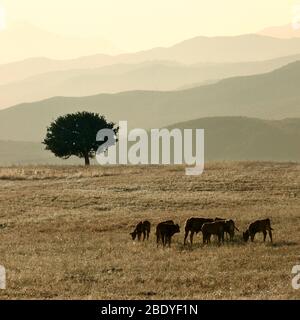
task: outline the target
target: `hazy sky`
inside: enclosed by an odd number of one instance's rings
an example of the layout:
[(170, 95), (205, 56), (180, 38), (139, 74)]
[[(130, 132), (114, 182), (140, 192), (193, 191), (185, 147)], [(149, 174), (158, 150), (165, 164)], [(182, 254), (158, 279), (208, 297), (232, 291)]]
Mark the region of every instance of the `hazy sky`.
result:
[[(292, 6), (300, 2), (300, 0), (193, 0), (0, 0), (0, 7), (4, 8), (7, 26), (16, 21), (25, 21), (52, 32), (68, 35), (75, 35), (83, 37), (89, 37), (100, 36), (113, 42), (116, 46), (128, 51), (139, 50), (161, 45), (166, 46), (188, 38), (200, 35), (212, 36), (217, 35), (231, 35), (247, 33), (253, 33), (265, 27), (286, 24), (292, 21)], [(0, 29), (4, 24), (2, 10), (0, 9)]]

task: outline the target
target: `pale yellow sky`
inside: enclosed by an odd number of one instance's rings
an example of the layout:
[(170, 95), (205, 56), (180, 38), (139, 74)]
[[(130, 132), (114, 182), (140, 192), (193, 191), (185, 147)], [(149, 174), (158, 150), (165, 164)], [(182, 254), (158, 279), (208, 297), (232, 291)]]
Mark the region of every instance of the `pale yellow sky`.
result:
[[(292, 6), (300, 2), (296, 0), (0, 0), (0, 6), (6, 11), (6, 22), (7, 26), (16, 21), (26, 21), (49, 31), (65, 35), (74, 35), (82, 37), (89, 37), (100, 36), (112, 42), (117, 46), (126, 51), (132, 51), (151, 48), (157, 46), (168, 46), (185, 39), (200, 35), (212, 36), (221, 35), (233, 35), (247, 33), (253, 33), (265, 27), (286, 24), (292, 21)], [(4, 18), (0, 18), (0, 29)]]

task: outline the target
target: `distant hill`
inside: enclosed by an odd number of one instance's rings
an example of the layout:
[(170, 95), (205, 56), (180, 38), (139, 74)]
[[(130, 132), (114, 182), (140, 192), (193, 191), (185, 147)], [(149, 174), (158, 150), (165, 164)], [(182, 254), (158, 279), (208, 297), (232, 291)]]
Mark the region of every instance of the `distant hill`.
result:
[[(77, 69), (95, 68), (108, 65), (117, 64), (135, 64), (147, 61), (171, 61), (189, 65), (197, 63), (232, 63), (269, 60), (285, 56), (300, 54), (300, 38), (288, 39), (280, 39), (259, 35), (250, 34), (230, 37), (197, 37), (190, 39), (184, 41), (167, 48), (160, 47), (134, 53), (114, 55), (105, 55), (101, 54), (97, 55), (83, 57), (78, 59), (60, 61), (41, 58), (31, 59), (6, 65), (0, 65), (0, 84), (4, 84), (21, 80), (34, 75), (53, 71)], [(23, 39), (24, 43), (15, 42), (16, 47), (15, 52), (22, 52), (29, 46), (26, 46), (26, 39)], [(34, 43), (42, 51), (52, 43), (47, 41), (45, 47), (42, 44), (48, 39), (46, 38)], [(70, 44), (70, 49), (77, 56), (81, 55), (81, 48), (75, 51)], [(47, 56), (47, 52), (39, 51), (39, 56)], [(67, 46), (68, 42), (63, 40), (62, 46)], [(12, 41), (10, 36), (4, 41)], [(61, 48), (61, 46), (56, 45), (55, 48)], [(82, 50), (86, 48), (83, 44)], [(0, 43), (4, 43), (0, 38)]]
[(185, 129), (195, 129), (200, 128), (205, 129), (205, 157), (206, 161), (217, 160), (257, 160), (266, 161), (270, 160), (275, 161), (300, 161), (300, 118), (294, 119), (286, 119), (277, 121), (265, 120), (255, 118), (235, 117), (217, 117), (215, 118), (204, 118), (175, 124), (168, 127), (170, 130), (174, 128)]
[(299, 54), (300, 39), (296, 38), (290, 39), (279, 39), (259, 35), (250, 34), (244, 35), (228, 37), (196, 37), (177, 44), (169, 48), (159, 48), (135, 54), (135, 59), (142, 58), (148, 60), (154, 57), (157, 59), (177, 61), (182, 63), (213, 62), (217, 63), (218, 62), (235, 62), (256, 61), (267, 60), (290, 55)]
[(46, 58), (40, 57), (34, 58), (30, 58), (23, 60), (15, 62), (4, 64), (0, 64), (0, 85), (6, 84), (14, 82), (18, 82), (25, 79), (33, 76), (56, 71), (83, 69), (95, 68), (100, 67), (106, 65), (110, 65), (114, 63), (114, 57), (102, 54), (98, 54), (93, 56), (83, 57), (75, 59), (65, 60), (57, 60)]
[[(204, 118), (175, 124), (168, 127), (170, 130), (174, 128), (185, 129), (195, 129), (200, 128), (205, 129), (205, 161), (220, 160), (258, 160), (262, 161), (266, 160), (279, 161), (300, 161), (300, 118), (296, 119), (288, 119), (277, 121), (263, 120), (254, 118), (236, 117), (216, 117), (212, 118)], [(0, 166), (6, 165), (31, 164), (82, 164), (81, 160), (74, 157), (68, 160), (62, 160), (53, 156), (50, 151), (45, 151), (44, 146), (40, 143), (24, 142), (0, 141)]]
[(90, 55), (96, 53), (117, 54), (121, 52), (121, 51), (108, 41), (99, 37), (89, 38), (85, 38), (66, 36), (62, 36), (42, 29), (28, 23), (18, 22), (11, 25), (8, 25), (8, 27), (0, 32), (0, 41), (1, 45), (0, 56), (0, 64), (21, 60), (28, 58), (41, 56), (56, 59), (68, 59), (75, 58), (86, 55)]
[(300, 59), (300, 54), (271, 60), (257, 62), (204, 64), (186, 65), (164, 61), (160, 61), (146, 62), (138, 64), (122, 64), (107, 66), (99, 68), (77, 69), (50, 72), (34, 76), (21, 81), (0, 86), (0, 109), (9, 106), (24, 102), (31, 102), (48, 98), (55, 96), (84, 96), (102, 93), (114, 93), (123, 91), (140, 90), (157, 90), (161, 91), (183, 89), (187, 89), (205, 84), (213, 83), (221, 79), (235, 76), (250, 75), (271, 71), (284, 65)]
[(297, 28), (294, 28), (292, 24), (288, 24), (286, 25), (270, 27), (264, 29), (258, 32), (258, 34), (265, 36), (273, 37), (277, 38), (286, 39), (298, 37), (300, 37), (300, 28), (296, 29)]
[(276, 70), (265, 74), (225, 79), (217, 83), (186, 90), (168, 92), (152, 91), (134, 91), (115, 94), (102, 94), (93, 96), (74, 98), (57, 97), (33, 103), (22, 104), (0, 111), (0, 140), (8, 140), (39, 141), (44, 137), (47, 125), (59, 115), (81, 110), (94, 111), (105, 115), (113, 121), (128, 120), (131, 127), (152, 128), (162, 127), (169, 124), (205, 117), (226, 116), (239, 116), (256, 117), (268, 119), (280, 119), (294, 117), (300, 117), (300, 92), (299, 88), (300, 78), (300, 62), (295, 62)]
[(10, 141), (0, 141), (0, 166), (21, 165), (32, 164), (36, 165), (59, 164), (82, 164), (82, 161), (74, 157), (64, 161), (60, 159), (55, 157), (52, 153), (44, 150), (44, 146), (40, 143), (34, 142)]

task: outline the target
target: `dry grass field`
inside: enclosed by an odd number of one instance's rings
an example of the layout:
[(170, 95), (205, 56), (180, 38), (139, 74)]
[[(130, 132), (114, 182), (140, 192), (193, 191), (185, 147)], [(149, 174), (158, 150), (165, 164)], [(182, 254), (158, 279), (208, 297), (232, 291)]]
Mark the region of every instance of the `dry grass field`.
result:
[[(64, 167), (20, 167), (0, 168), (0, 264), (5, 266), (7, 274), (7, 289), (0, 292), (1, 299), (178, 299), (300, 299), (300, 292), (291, 288), (291, 268), (300, 261), (300, 164), (286, 163), (273, 163), (245, 162), (241, 163), (208, 163), (202, 176), (185, 176), (183, 166), (160, 166)], [(240, 230), (244, 230), (251, 221), (270, 216), (274, 230), (274, 244), (262, 243), (262, 234), (257, 235), (255, 242), (245, 244), (241, 239), (241, 233), (237, 233), (235, 241), (218, 247), (214, 242), (210, 245), (202, 246), (202, 235), (196, 235), (193, 248), (183, 246), (184, 221), (191, 216), (233, 218)], [(166, 219), (172, 219), (180, 224), (181, 232), (174, 236), (171, 249), (156, 248), (155, 237), (155, 224)], [(153, 224), (149, 242), (133, 242), (129, 235), (138, 221), (148, 218)]]

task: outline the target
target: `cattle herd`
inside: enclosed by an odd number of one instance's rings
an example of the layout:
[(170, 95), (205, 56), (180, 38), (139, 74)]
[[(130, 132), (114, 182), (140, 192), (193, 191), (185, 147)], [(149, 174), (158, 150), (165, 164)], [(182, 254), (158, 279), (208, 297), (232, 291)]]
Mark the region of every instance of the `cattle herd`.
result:
[[(218, 244), (224, 243), (224, 235), (228, 236), (230, 241), (234, 241), (235, 230), (239, 231), (232, 219), (215, 218), (215, 219), (210, 218), (190, 217), (185, 224), (185, 228), (184, 245), (186, 245), (188, 235), (190, 235), (190, 244), (193, 245), (193, 235), (202, 232), (203, 238), (203, 244), (209, 244), (212, 235), (216, 236), (218, 240)], [(173, 220), (168, 220), (159, 223), (156, 227), (156, 237), (157, 247), (160, 243), (164, 246), (171, 246), (171, 239), (173, 235), (180, 232), (180, 228), (178, 224), (175, 224)], [(268, 218), (263, 220), (257, 220), (250, 224), (247, 230), (243, 234), (244, 241), (247, 242), (250, 236), (250, 238), (253, 243), (256, 233), (262, 232), (265, 240), (268, 232), (271, 242), (272, 242), (272, 230), (270, 219)], [(138, 223), (135, 228), (130, 234), (133, 240), (138, 239), (139, 242), (143, 234), (143, 242), (146, 238), (148, 241), (151, 228), (151, 223), (146, 220)]]

